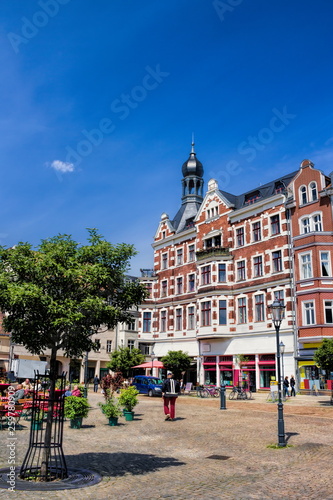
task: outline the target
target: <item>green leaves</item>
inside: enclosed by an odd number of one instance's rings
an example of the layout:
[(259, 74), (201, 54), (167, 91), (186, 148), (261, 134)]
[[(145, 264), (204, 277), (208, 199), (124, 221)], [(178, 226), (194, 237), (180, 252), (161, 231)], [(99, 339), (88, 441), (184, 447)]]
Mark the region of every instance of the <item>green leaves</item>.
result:
[(142, 285), (136, 282), (128, 282), (124, 272), (128, 267), (130, 259), (136, 253), (131, 245), (121, 244), (115, 246), (105, 240), (98, 234), (96, 228), (89, 231), (88, 245), (80, 245), (68, 235), (59, 235), (42, 241), (36, 250), (28, 243), (21, 243), (10, 249), (0, 248), (0, 308), (7, 313), (3, 328), (12, 333), (14, 342), (22, 343), (30, 352), (39, 353), (48, 348), (61, 348), (71, 356), (79, 357), (83, 352), (94, 348), (90, 337), (102, 324), (112, 328), (119, 322), (131, 320), (130, 309), (143, 301), (147, 293)]
[(107, 365), (108, 368), (115, 372), (121, 372), (124, 377), (128, 377), (129, 370), (134, 366), (138, 365), (144, 362), (145, 358), (141, 351), (135, 348), (131, 349), (127, 347), (120, 347), (119, 349), (113, 352), (110, 356), (110, 361)]
[(323, 339), (322, 345), (318, 348), (314, 354), (314, 360), (317, 365), (322, 369), (326, 371), (327, 375), (333, 371), (333, 339)]
[(183, 351), (179, 350), (180, 351), (168, 351), (167, 355), (161, 358), (162, 363), (166, 368), (174, 373), (176, 379), (180, 379), (182, 372), (187, 370), (190, 366), (191, 362), (191, 359), (186, 352), (185, 354)]

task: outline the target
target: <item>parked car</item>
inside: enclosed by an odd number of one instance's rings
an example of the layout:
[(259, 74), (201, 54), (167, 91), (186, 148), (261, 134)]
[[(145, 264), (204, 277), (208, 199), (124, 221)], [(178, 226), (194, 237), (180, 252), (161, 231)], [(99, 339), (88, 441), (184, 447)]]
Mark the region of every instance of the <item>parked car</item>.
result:
[(149, 397), (156, 396), (162, 396), (162, 387), (163, 381), (156, 377), (139, 375), (134, 377), (132, 384), (142, 394), (148, 394)]

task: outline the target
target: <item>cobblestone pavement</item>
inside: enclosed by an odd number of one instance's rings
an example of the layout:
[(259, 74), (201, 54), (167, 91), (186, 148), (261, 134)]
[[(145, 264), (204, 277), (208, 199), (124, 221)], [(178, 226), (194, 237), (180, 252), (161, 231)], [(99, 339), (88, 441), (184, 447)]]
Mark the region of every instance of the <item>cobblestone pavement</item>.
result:
[[(175, 422), (164, 421), (161, 399), (141, 396), (134, 421), (128, 423), (121, 417), (118, 427), (110, 427), (97, 405), (102, 398), (100, 394), (89, 393), (89, 402), (93, 407), (81, 430), (69, 429), (69, 422), (65, 422), (64, 449), (68, 466), (86, 468), (101, 473), (103, 481), (97, 485), (80, 489), (55, 492), (11, 492), (0, 489), (0, 499), (85, 499), (146, 500), (169, 499), (173, 500), (220, 499), (251, 500), (311, 499), (333, 500), (332, 474), (333, 470), (333, 407), (329, 405), (329, 396), (298, 396), (288, 400), (284, 406), (285, 426), (289, 447), (280, 450), (266, 447), (277, 442), (277, 405), (266, 402), (266, 394), (255, 394), (253, 401), (227, 401), (227, 410), (219, 410), (219, 400), (182, 396), (177, 401)], [(17, 465), (21, 463), (28, 445), (29, 429), (17, 430)], [(6, 428), (0, 431), (0, 467), (7, 467)]]

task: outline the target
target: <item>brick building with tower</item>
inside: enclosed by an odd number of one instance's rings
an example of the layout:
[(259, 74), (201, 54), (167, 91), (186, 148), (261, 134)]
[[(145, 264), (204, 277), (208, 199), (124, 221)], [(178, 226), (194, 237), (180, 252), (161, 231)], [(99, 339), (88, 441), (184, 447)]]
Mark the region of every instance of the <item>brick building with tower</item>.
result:
[(333, 309), (332, 248), (333, 241), (332, 204), (332, 179), (316, 169), (310, 161), (304, 159), (299, 169), (252, 190), (237, 196), (222, 190), (215, 179), (210, 180), (204, 194), (203, 166), (197, 158), (193, 143), (190, 155), (182, 167), (182, 195), (180, 208), (173, 219), (163, 212), (152, 245), (154, 249), (154, 269), (143, 270), (141, 279), (150, 290), (150, 298), (141, 306), (138, 333), (138, 343), (147, 346), (159, 359), (170, 350), (183, 350), (193, 358), (193, 365), (185, 377), (192, 382), (233, 385), (240, 383), (255, 390), (267, 389), (276, 378), (276, 334), (268, 306), (277, 298), (285, 305), (285, 316), (280, 329), (280, 339), (284, 346), (282, 366), (285, 375), (297, 374), (299, 388), (307, 388), (310, 379), (323, 386), (325, 375), (313, 364), (313, 353), (325, 337), (332, 336)]

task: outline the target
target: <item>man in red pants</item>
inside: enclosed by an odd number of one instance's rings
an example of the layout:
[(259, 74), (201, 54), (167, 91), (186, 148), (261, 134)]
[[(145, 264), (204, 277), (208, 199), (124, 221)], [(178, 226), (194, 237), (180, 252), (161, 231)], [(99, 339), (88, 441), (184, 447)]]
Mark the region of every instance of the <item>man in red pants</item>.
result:
[(165, 379), (162, 387), (162, 395), (164, 403), (164, 408), (165, 420), (173, 421), (175, 418), (175, 403), (180, 391), (180, 386), (178, 381), (174, 379), (173, 373), (168, 372), (166, 381)]

